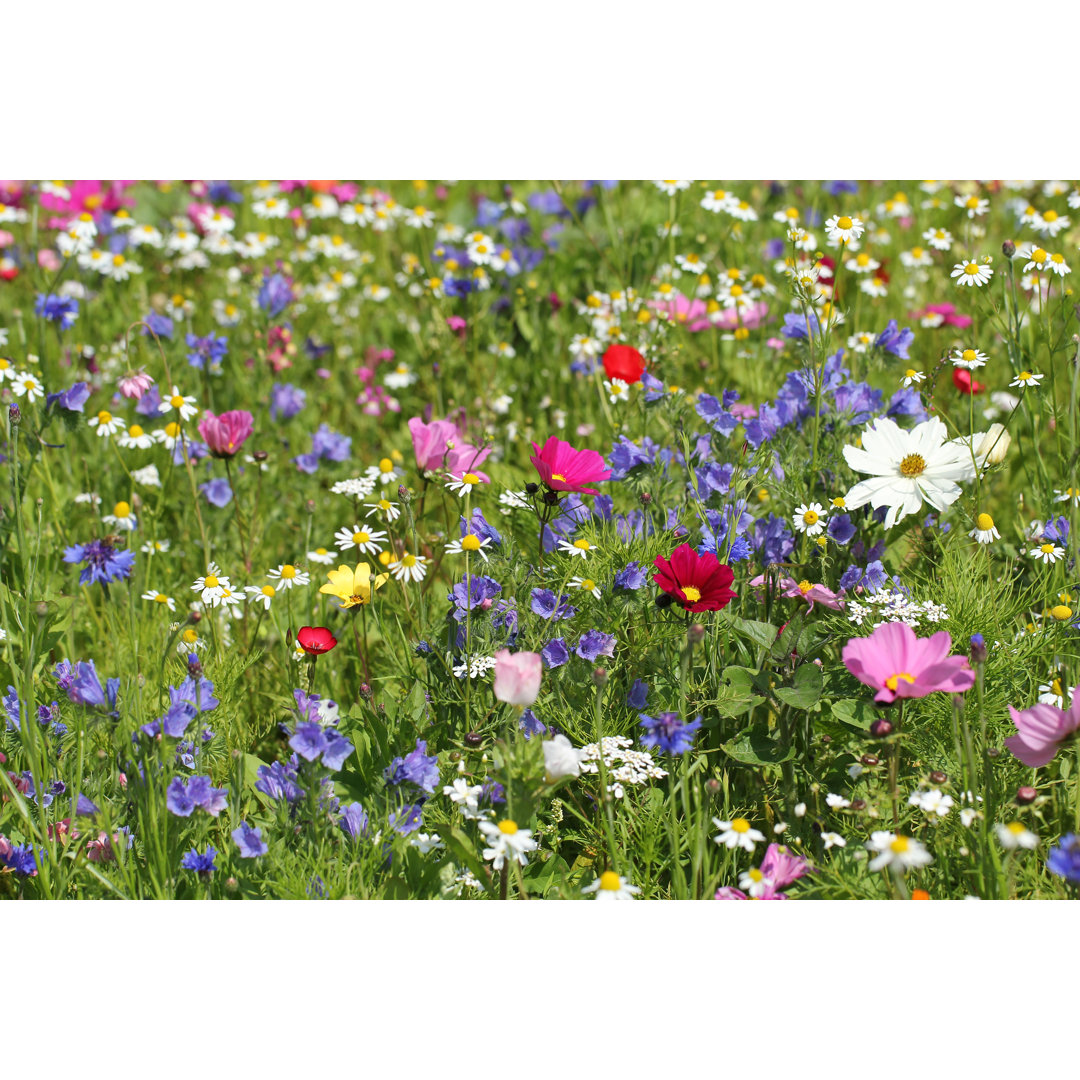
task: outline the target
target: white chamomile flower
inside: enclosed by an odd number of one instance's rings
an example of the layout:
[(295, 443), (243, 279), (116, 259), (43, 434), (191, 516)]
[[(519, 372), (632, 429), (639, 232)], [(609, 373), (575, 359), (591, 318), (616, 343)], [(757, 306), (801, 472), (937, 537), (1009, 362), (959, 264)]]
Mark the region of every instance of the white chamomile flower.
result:
[(1070, 219), (1057, 213), (1053, 209), (1048, 209), (1041, 214), (1037, 214), (1030, 222), (1033, 229), (1041, 235), (1047, 235), (1052, 238), (1057, 236), (1061, 231), (1069, 227)]
[(446, 489), (456, 493), (463, 497), (471, 493), (474, 487), (486, 483), (481, 476), (472, 472), (466, 472), (459, 476), (450, 475), (449, 481), (444, 485)]
[(492, 861), (493, 869), (500, 870), (508, 860), (516, 861), (523, 866), (527, 863), (526, 854), (537, 849), (537, 842), (533, 839), (531, 830), (519, 828), (514, 820), (504, 819), (496, 823), (489, 821), (479, 821), (479, 827), (490, 846), (483, 849), (483, 859)]
[(724, 821), (714, 817), (713, 822), (721, 832), (713, 838), (716, 843), (731, 849), (739, 848), (752, 853), (756, 842), (761, 842), (765, 840), (765, 836), (760, 831), (753, 829), (747, 819), (739, 817), (734, 818), (729, 821)]
[(297, 569), (293, 564), (281, 564), (274, 570), (268, 571), (267, 577), (278, 582), (281, 588), (289, 589), (294, 587), (305, 586), (310, 583), (310, 574)]
[(986, 513), (979, 513), (975, 520), (975, 527), (967, 534), (981, 544), (988, 544), (1001, 538), (995, 526), (992, 516)]
[(826, 221), (825, 226), (829, 239), (835, 243), (848, 244), (858, 241), (865, 229), (863, 222), (858, 218), (853, 218), (845, 215), (841, 216), (834, 215)]
[(361, 492), (365, 496), (370, 494), (376, 484), (384, 488), (388, 486), (398, 484), (404, 475), (403, 471), (397, 467), (391, 458), (384, 457), (375, 465), (369, 467), (366, 471), (365, 478), (372, 483), (368, 490)]
[(400, 507), (396, 504), (384, 498), (373, 504), (364, 503), (365, 507), (369, 509), (369, 513), (365, 516), (370, 517), (376, 514), (383, 514), (388, 522), (394, 522), (400, 515)]
[(201, 602), (213, 604), (214, 600), (222, 595), (225, 590), (231, 588), (228, 577), (221, 575), (220, 569), (216, 563), (212, 562), (208, 564), (206, 576), (199, 576), (191, 587), (193, 591), (199, 591)]
[[(426, 855), (431, 851), (446, 847), (437, 833), (428, 834), (421, 832), (410, 838), (410, 845), (417, 848), (422, 855)], [(475, 883), (479, 886), (479, 881)]]
[(174, 385), (171, 394), (162, 400), (158, 411), (166, 413), (176, 409), (183, 421), (188, 421), (198, 414), (198, 409), (195, 404), (196, 400), (193, 396), (185, 396), (181, 394), (179, 388)]
[(871, 273), (875, 270), (879, 269), (881, 264), (877, 261), (870, 257), (869, 253), (861, 252), (848, 259), (844, 264), (846, 269), (857, 274), (864, 274)]
[(1065, 261), (1064, 256), (1059, 253), (1054, 253), (1049, 256), (1048, 268), (1058, 276), (1063, 277), (1071, 273), (1071, 269)]
[(511, 359), (516, 356), (516, 352), (512, 346), (506, 342), (500, 342), (500, 343), (489, 345), (487, 350), (490, 354), (507, 359)]
[(846, 841), (844, 837), (834, 832), (823, 832), (820, 834), (826, 850), (836, 847), (842, 848), (846, 846)]
[(630, 399), (629, 384), (622, 380), (617, 378), (609, 380), (604, 380), (604, 388), (609, 396), (609, 402), (614, 403), (618, 401), (628, 402)]
[(417, 380), (418, 376), (404, 363), (399, 363), (392, 372), (387, 375), (384, 379), (384, 384), (391, 389), (397, 390), (406, 388), (414, 384)]
[(713, 190), (707, 192), (699, 204), (703, 209), (716, 213), (728, 211), (730, 207), (737, 204), (738, 200), (732, 192), (721, 190)]
[(970, 370), (976, 370), (986, 364), (988, 359), (986, 355), (979, 350), (969, 348), (965, 349), (957, 349), (949, 358), (955, 367)]
[(323, 547), (319, 547), (312, 551), (307, 551), (307, 558), (311, 561), (323, 565), (332, 565), (336, 558), (334, 553)]
[(1041, 374), (1028, 371), (1021, 371), (1009, 385), (1011, 387), (1019, 388), (1023, 390), (1031, 386), (1037, 387), (1045, 376)]
[(1029, 830), (1020, 821), (1014, 821), (1007, 824), (995, 824), (995, 832), (999, 842), (1004, 849), (1011, 851), (1020, 848), (1031, 850), (1037, 848), (1039, 840), (1038, 835)]
[(954, 198), (954, 205), (965, 210), (969, 219), (973, 219), (986, 214), (989, 210), (989, 201), (975, 196), (965, 197), (958, 195)]
[(1045, 542), (1037, 547), (1029, 550), (1028, 554), (1031, 558), (1042, 561), (1046, 564), (1053, 564), (1059, 561), (1064, 557), (1065, 551), (1063, 547), (1049, 542)]
[(115, 504), (113, 513), (102, 517), (103, 523), (108, 524), (121, 531), (132, 531), (137, 528), (137, 518), (128, 502), (120, 501)]
[(772, 879), (766, 877), (759, 868), (752, 868), (741, 873), (738, 882), (740, 889), (744, 890), (751, 899), (761, 899), (773, 885)]
[(429, 560), (422, 556), (417, 556), (405, 551), (400, 558), (392, 561), (388, 564), (387, 568), (395, 580), (417, 582), (422, 581), (426, 574), (426, 570)]
[(918, 840), (888, 831), (875, 831), (865, 845), (868, 849), (878, 853), (876, 857), (870, 861), (868, 869), (873, 872), (887, 867), (894, 866), (901, 870), (919, 867), (930, 863), (934, 860)]
[(688, 180), (656, 180), (654, 183), (655, 187), (669, 196), (673, 196), (679, 192), (690, 188), (692, 181)]
[(1080, 488), (1067, 487), (1066, 489), (1062, 490), (1055, 489), (1054, 493), (1056, 502), (1071, 502), (1074, 507), (1080, 507)]
[(273, 599), (276, 594), (276, 589), (270, 585), (261, 586), (249, 585), (244, 590), (250, 597), (250, 602), (257, 603), (262, 602), (264, 610), (269, 610)]
[(174, 599), (166, 594), (151, 589), (141, 595), (142, 599), (154, 602), (168, 608), (170, 612), (176, 612), (176, 604)]
[(585, 539), (579, 539), (571, 542), (561, 538), (558, 543), (558, 549), (572, 556), (587, 558), (590, 552), (600, 550)]
[(45, 397), (44, 387), (38, 378), (29, 372), (17, 372), (11, 382), (10, 388), (16, 397), (27, 397), (28, 402), (33, 403)]
[(569, 586), (589, 592), (597, 599), (601, 599), (601, 590), (595, 581), (590, 578), (574, 577), (569, 580)]
[(980, 287), (988, 283), (993, 274), (993, 269), (987, 262), (977, 263), (973, 258), (955, 265), (950, 276), (956, 279), (956, 284), (974, 287)]
[(483, 785), (470, 785), (465, 777), (457, 777), (452, 785), (444, 786), (441, 793), (448, 797), (460, 810), (467, 819), (473, 820), (480, 819), (484, 816), (479, 809), (479, 798), (483, 791)]
[(640, 893), (640, 888), (629, 883), (627, 879), (610, 870), (604, 872), (591, 884), (582, 888), (582, 894), (595, 894), (596, 900), (617, 901), (633, 900), (636, 894)]
[(938, 788), (925, 792), (917, 791), (912, 793), (908, 800), (908, 805), (916, 806), (928, 815), (947, 816), (954, 804), (952, 797), (942, 793)]
[(110, 437), (124, 430), (124, 422), (122, 417), (115, 416), (106, 410), (101, 410), (97, 415), (88, 420), (88, 426), (95, 429), (98, 437)]
[(384, 549), (384, 542), (387, 538), (386, 531), (370, 530), (355, 524), (352, 529), (344, 527), (337, 531), (334, 538), (337, 546), (342, 552), (353, 547), (366, 554), (377, 555)]
[(948, 251), (952, 246), (953, 242), (953, 238), (950, 232), (943, 228), (928, 229), (921, 236), (929, 245), (937, 250)]
[(117, 442), (121, 448), (146, 450), (152, 448), (155, 441), (153, 435), (145, 431), (139, 424), (133, 424), (126, 432), (122, 432), (118, 437)]
[(171, 545), (171, 541), (167, 539), (162, 540), (149, 540), (142, 545), (140, 549), (141, 552), (147, 554), (167, 553)]
[(851, 806), (851, 802), (846, 797), (833, 793), (826, 794), (826, 803), (830, 809), (845, 809)]
[(264, 219), (281, 219), (286, 217), (290, 208), (287, 199), (272, 196), (267, 198), (254, 201), (250, 207), (257, 217)]
[(910, 368), (905, 371), (903, 379), (901, 380), (903, 388), (908, 388), (925, 380), (925, 373)]
[(797, 507), (794, 514), (793, 523), (797, 530), (804, 533), (809, 537), (815, 537), (823, 531), (827, 523), (828, 518), (823, 506), (815, 502), (810, 504), (804, 504)]
[(488, 560), (488, 556), (484, 549), (491, 544), (491, 537), (481, 538), (471, 533), (466, 533), (464, 537), (446, 544), (445, 553), (454, 555), (467, 553), (472, 554), (479, 554), (486, 563)]

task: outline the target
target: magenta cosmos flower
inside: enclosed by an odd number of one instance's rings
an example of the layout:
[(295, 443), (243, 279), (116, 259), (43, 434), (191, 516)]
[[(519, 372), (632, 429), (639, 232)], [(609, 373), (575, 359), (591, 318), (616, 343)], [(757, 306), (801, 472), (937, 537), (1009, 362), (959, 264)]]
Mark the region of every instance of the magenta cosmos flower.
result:
[(928, 638), (918, 638), (908, 624), (898, 622), (879, 626), (868, 638), (853, 638), (843, 647), (842, 658), (847, 668), (859, 681), (876, 688), (875, 701), (889, 703), (898, 698), (922, 698), (935, 691), (961, 693), (974, 686), (975, 675), (964, 656), (949, 656), (952, 642), (949, 633), (942, 630)]
[(542, 448), (533, 442), (536, 455), (529, 457), (545, 486), (553, 491), (573, 492), (583, 494), (599, 494), (598, 490), (586, 485), (608, 480), (611, 474), (601, 454), (593, 450), (576, 450), (569, 444), (551, 435)]
[(251, 413), (243, 410), (232, 410), (216, 416), (208, 411), (198, 426), (198, 430), (212, 455), (219, 458), (231, 458), (236, 454), (243, 443), (253, 433), (253, 417)]
[[(845, 602), (840, 594), (833, 591), (822, 584), (814, 584), (807, 580), (796, 582), (793, 578), (787, 577), (780, 582), (779, 594), (786, 598), (804, 599), (808, 605), (808, 610), (812, 609), (815, 603), (819, 603), (834, 610), (843, 610)], [(759, 587), (765, 583), (765, 575), (759, 575), (748, 583), (752, 586)]]
[(438, 420), (426, 425), (419, 417), (413, 417), (408, 423), (418, 467), (423, 472), (435, 471), (442, 468), (451, 442), (455, 442), (459, 436), (457, 426), (448, 420)]
[(1035, 768), (1048, 764), (1066, 740), (1080, 728), (1080, 686), (1074, 693), (1071, 708), (1067, 712), (1047, 703), (1040, 703), (1021, 711), (1010, 706), (1010, 714), (1018, 733), (1004, 740), (1006, 747), (1025, 765)]

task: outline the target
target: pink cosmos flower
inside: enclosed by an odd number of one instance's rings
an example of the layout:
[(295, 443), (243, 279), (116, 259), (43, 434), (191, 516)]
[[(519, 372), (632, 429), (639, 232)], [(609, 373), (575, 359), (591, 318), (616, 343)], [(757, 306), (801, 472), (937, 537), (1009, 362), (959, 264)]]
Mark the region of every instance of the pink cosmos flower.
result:
[(138, 401), (154, 383), (154, 379), (141, 369), (139, 372), (129, 373), (119, 379), (118, 385), (121, 393), (124, 397)]
[(713, 324), (708, 317), (706, 302), (700, 299), (688, 300), (682, 293), (677, 293), (671, 301), (650, 301), (648, 306), (652, 309), (665, 312), (673, 322), (681, 324), (690, 332), (697, 332), (713, 328)]
[(763, 322), (768, 312), (768, 305), (762, 302), (758, 302), (749, 306), (741, 312), (741, 322), (734, 309), (725, 309), (712, 315), (710, 320), (713, 325), (724, 330), (734, 330), (740, 325), (750, 329), (755, 329)]
[(859, 681), (876, 688), (875, 701), (889, 703), (898, 698), (922, 698), (935, 691), (962, 693), (973, 686), (976, 677), (965, 656), (948, 656), (952, 642), (948, 632), (942, 630), (928, 638), (918, 638), (907, 623), (897, 622), (879, 626), (869, 637), (849, 639), (842, 652), (842, 658), (847, 668)]
[(479, 466), (491, 453), (492, 447), (478, 448), (466, 442), (459, 442), (449, 449), (446, 457), (445, 468), (450, 475), (460, 476), (464, 473), (472, 473), (479, 476), (483, 482), (490, 483), (490, 477), (479, 471)]
[(532, 442), (536, 455), (530, 457), (530, 461), (537, 470), (543, 483), (551, 490), (597, 495), (599, 490), (585, 485), (608, 480), (611, 474), (601, 454), (593, 450), (576, 450), (569, 444), (551, 435), (542, 448)]
[(37, 254), (37, 262), (40, 267), (49, 272), (54, 272), (60, 269), (62, 263), (58, 253), (50, 248), (41, 248)]
[(455, 424), (447, 420), (438, 420), (426, 425), (418, 416), (408, 421), (418, 467), (421, 472), (435, 471), (442, 468), (449, 449), (449, 443), (458, 441), (458, 430)]
[(528, 706), (534, 703), (539, 691), (542, 674), (542, 659), (540, 653), (530, 652), (511, 653), (507, 648), (495, 653), (495, 665), (494, 692), (497, 699), (509, 704), (519, 706)]
[(931, 314), (941, 315), (943, 319), (942, 326), (953, 326), (959, 328), (966, 328), (972, 324), (972, 317), (956, 313), (955, 305), (948, 303), (941, 304), (927, 305), (924, 309), (909, 313), (911, 318), (921, 318)]
[(208, 410), (198, 426), (198, 431), (214, 457), (223, 458), (231, 458), (237, 453), (241, 445), (253, 433), (253, 417), (251, 413), (243, 410), (232, 410), (216, 416)]
[(457, 316), (451, 316), (446, 319), (446, 323), (449, 329), (457, 335), (463, 341), (466, 335), (467, 325), (466, 320)]
[(1018, 733), (1004, 740), (1006, 747), (1026, 766), (1036, 768), (1048, 764), (1068, 738), (1080, 728), (1080, 686), (1074, 692), (1071, 706), (1068, 712), (1048, 703), (1040, 703), (1021, 711), (1010, 706), (1010, 714)]
[(758, 414), (757, 407), (747, 402), (736, 402), (731, 405), (729, 412), (740, 420), (746, 420), (755, 418)]
[(761, 871), (777, 890), (785, 888), (811, 871), (811, 866), (806, 859), (794, 854), (786, 846), (770, 843), (760, 866)]
[(41, 206), (45, 209), (58, 212), (64, 216), (48, 219), (49, 228), (64, 228), (71, 218), (85, 212), (91, 213), (96, 221), (100, 221), (103, 212), (111, 213), (123, 206), (135, 206), (135, 199), (123, 196), (124, 189), (132, 185), (134, 181), (111, 181), (108, 188), (103, 188), (101, 180), (77, 180), (66, 186), (70, 194), (69, 201), (46, 192), (40, 195)]
[[(812, 610), (815, 603), (819, 603), (834, 610), (843, 610), (844, 606), (842, 594), (834, 592), (822, 584), (813, 584), (807, 580), (796, 582), (793, 578), (785, 577), (780, 583), (779, 595), (788, 598), (805, 599), (808, 605), (808, 610)], [(759, 575), (750, 581), (750, 586), (759, 587), (764, 585), (766, 579), (764, 575)]]

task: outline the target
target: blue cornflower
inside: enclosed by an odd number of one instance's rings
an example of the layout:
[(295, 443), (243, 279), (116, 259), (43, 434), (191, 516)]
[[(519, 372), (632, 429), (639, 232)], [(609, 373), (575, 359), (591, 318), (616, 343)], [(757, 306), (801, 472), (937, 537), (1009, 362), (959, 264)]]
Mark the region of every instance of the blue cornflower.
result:
[(129, 550), (119, 550), (106, 540), (102, 539), (72, 546), (65, 549), (62, 561), (71, 564), (81, 563), (85, 564), (80, 574), (79, 583), (83, 585), (94, 583), (107, 584), (113, 581), (129, 577), (133, 569), (136, 554)]
[(207, 196), (211, 202), (218, 204), (229, 203), (239, 203), (243, 201), (243, 197), (241, 193), (232, 188), (228, 181), (209, 181), (207, 191)]
[(202, 371), (209, 364), (210, 370), (216, 370), (227, 353), (228, 345), (227, 339), (224, 335), (216, 336), (212, 333), (203, 337), (188, 332), (185, 339), (189, 350), (187, 357), (190, 366)]
[(87, 383), (80, 381), (75, 383), (68, 389), (55, 393), (48, 394), (46, 398), (47, 407), (55, 403), (62, 409), (69, 412), (84, 413), (84, 406), (90, 395), (90, 390)]
[(545, 666), (551, 669), (559, 667), (567, 663), (570, 656), (565, 640), (561, 638), (555, 638), (544, 646), (541, 650), (541, 655)]
[(171, 339), (173, 335), (174, 323), (172, 319), (167, 316), (152, 311), (146, 315), (142, 321), (145, 325), (140, 330), (141, 336), (150, 336), (151, 331), (160, 338)]
[(613, 657), (616, 640), (614, 635), (605, 634), (594, 628), (582, 635), (575, 649), (575, 654), (581, 658), (591, 662), (602, 656)]
[(750, 557), (753, 552), (753, 548), (750, 542), (744, 537), (739, 536), (733, 541), (726, 560), (730, 564), (744, 561)]
[(449, 297), (462, 297), (476, 291), (476, 282), (471, 279), (460, 279), (448, 276), (443, 282), (443, 287), (445, 295)]
[(231, 486), (227, 478), (215, 478), (199, 485), (199, 489), (204, 495), (209, 503), (218, 508), (223, 508), (231, 502), (233, 495)]
[(72, 297), (63, 297), (52, 294), (43, 294), (39, 293), (36, 298), (34, 310), (38, 316), (50, 321), (59, 323), (62, 330), (68, 329), (74, 324), (79, 312), (79, 301)]
[(291, 384), (275, 384), (271, 387), (269, 411), (272, 419), (289, 420), (300, 412), (306, 403), (306, 391)]
[(896, 319), (891, 319), (888, 323), (886, 329), (880, 333), (874, 342), (875, 347), (881, 348), (895, 356), (902, 359), (909, 359), (908, 350), (914, 339), (914, 332), (909, 328), (899, 329)]
[(833, 181), (828, 181), (824, 186), (825, 191), (829, 194), (835, 196), (842, 194), (854, 194), (858, 192), (858, 185), (856, 181), (846, 180), (837, 180)]
[(1046, 868), (1056, 875), (1060, 876), (1073, 883), (1080, 883), (1080, 837), (1075, 834), (1070, 834), (1062, 836), (1057, 847), (1051, 848), (1048, 854), (1046, 862)]
[(37, 875), (37, 861), (32, 845), (28, 844), (18, 845), (13, 845), (4, 837), (0, 835), (0, 864), (18, 875), (26, 877)]
[(240, 850), (240, 858), (254, 858), (266, 854), (269, 850), (267, 844), (261, 840), (261, 830), (241, 820), (239, 827), (231, 832), (232, 838)]
[(339, 824), (342, 829), (350, 838), (354, 840), (366, 835), (368, 828), (368, 816), (359, 802), (353, 802), (343, 808)]
[(391, 763), (383, 772), (388, 783), (396, 785), (409, 781), (428, 793), (434, 793), (435, 787), (439, 780), (438, 760), (437, 756), (427, 756), (427, 741), (417, 739), (415, 749), (404, 757), (395, 757)]
[(214, 861), (217, 851), (213, 846), (207, 848), (206, 853), (200, 853), (194, 848), (185, 854), (180, 864), (182, 868), (195, 871), (202, 876), (209, 876), (216, 868)]
[(635, 679), (626, 699), (627, 706), (637, 711), (641, 711), (646, 707), (648, 691), (648, 685), (643, 679)]
[(531, 590), (530, 599), (530, 607), (534, 613), (546, 619), (563, 620), (572, 618), (577, 612), (576, 608), (568, 604), (569, 596), (563, 593), (556, 602), (554, 591), (539, 588)]
[(519, 721), (519, 730), (523, 733), (525, 738), (528, 739), (536, 735), (543, 735), (547, 733), (547, 728), (536, 716), (531, 709), (525, 709), (523, 712)]
[(696, 731), (701, 727), (702, 721), (700, 715), (693, 721), (686, 722), (675, 712), (663, 712), (654, 718), (646, 715), (641, 716), (640, 726), (646, 729), (646, 733), (641, 736), (641, 744), (648, 747), (658, 747), (664, 751), (677, 756), (691, 749)]
[(648, 579), (648, 573), (636, 562), (631, 562), (621, 571), (615, 575), (613, 584), (615, 589), (622, 589), (630, 591), (636, 591), (646, 586)]
[(276, 273), (272, 275), (264, 275), (264, 281), (257, 295), (258, 306), (272, 318), (276, 318), (295, 299), (290, 282), (282, 275)]

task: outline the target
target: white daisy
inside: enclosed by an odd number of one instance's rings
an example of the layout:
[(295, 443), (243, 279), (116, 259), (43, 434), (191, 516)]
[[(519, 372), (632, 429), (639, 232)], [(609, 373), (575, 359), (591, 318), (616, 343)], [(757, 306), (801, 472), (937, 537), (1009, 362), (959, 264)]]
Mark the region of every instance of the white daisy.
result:
[(569, 580), (570, 587), (579, 588), (592, 594), (597, 599), (601, 599), (601, 590), (594, 580), (589, 578), (574, 577)]
[(455, 492), (462, 496), (470, 494), (475, 486), (486, 483), (480, 476), (472, 472), (466, 472), (459, 476), (455, 476), (451, 475), (449, 481), (444, 485), (446, 489)]
[(570, 555), (585, 558), (593, 551), (600, 550), (585, 539), (580, 539), (570, 542), (564, 539), (560, 539), (558, 543), (558, 549)]
[(125, 501), (121, 501), (115, 504), (113, 513), (102, 517), (103, 522), (112, 526), (121, 531), (133, 531), (137, 526), (137, 519), (129, 503)]
[(397, 504), (390, 501), (384, 498), (373, 504), (363, 504), (370, 510), (366, 517), (370, 517), (375, 514), (382, 513), (388, 522), (394, 522), (400, 515), (400, 510)]
[(867, 849), (878, 853), (876, 858), (870, 861), (868, 868), (873, 872), (888, 866), (896, 866), (901, 869), (914, 868), (928, 864), (934, 860), (918, 840), (886, 831), (875, 831), (866, 845)]
[(494, 870), (502, 869), (507, 860), (516, 861), (523, 866), (527, 864), (526, 853), (536, 850), (537, 842), (533, 839), (531, 830), (519, 828), (513, 820), (505, 819), (497, 823), (487, 821), (479, 821), (479, 826), (490, 846), (483, 849), (483, 859), (492, 861)]
[(279, 582), (281, 588), (289, 589), (295, 586), (307, 586), (310, 582), (310, 577), (308, 573), (298, 570), (293, 564), (281, 564), (274, 570), (269, 570), (267, 576), (272, 579)]
[(595, 894), (597, 900), (614, 901), (624, 901), (633, 900), (636, 894), (640, 893), (640, 887), (629, 884), (626, 878), (619, 875), (612, 871), (606, 871), (590, 884), (582, 888), (581, 893), (586, 894)]
[(1065, 551), (1063, 547), (1052, 543), (1046, 542), (1033, 549), (1030, 549), (1028, 553), (1029, 557), (1042, 561), (1047, 564), (1053, 564), (1060, 560), (1064, 557)]
[(820, 835), (826, 849), (827, 850), (835, 846), (842, 848), (846, 846), (846, 841), (844, 837), (834, 832), (822, 832)]
[(351, 530), (343, 527), (335, 533), (335, 541), (338, 548), (342, 551), (354, 547), (368, 555), (376, 555), (383, 550), (387, 535), (386, 531), (369, 530), (359, 525), (355, 525)]
[(955, 265), (950, 276), (957, 279), (956, 284), (976, 287), (980, 287), (988, 283), (993, 274), (993, 268), (986, 263), (978, 263), (971, 259)]
[(1020, 821), (1014, 821), (1007, 824), (995, 824), (995, 831), (999, 842), (1003, 848), (1010, 851), (1019, 848), (1031, 850), (1038, 846), (1039, 838), (1035, 833), (1029, 830)]
[(936, 229), (929, 229), (922, 234), (922, 237), (929, 245), (937, 250), (948, 251), (951, 247), (954, 239), (948, 230), (941, 228)]
[(1023, 390), (1030, 386), (1038, 386), (1045, 376), (1043, 374), (1033, 373), (1029, 371), (1021, 371), (1009, 385), (1011, 387), (1019, 388)]
[(827, 235), (831, 241), (847, 244), (859, 240), (865, 229), (863, 222), (858, 218), (834, 215), (826, 221), (825, 226)]
[(120, 434), (117, 441), (121, 448), (146, 450), (152, 448), (155, 440), (152, 434), (147, 432), (139, 424), (134, 424), (127, 431)]
[(827, 523), (828, 517), (822, 505), (816, 502), (809, 504), (803, 504), (796, 508), (794, 515), (793, 523), (796, 529), (810, 537), (816, 536), (824, 530)]
[(460, 539), (448, 543), (445, 548), (445, 553), (454, 555), (466, 553), (473, 554), (479, 554), (486, 563), (488, 560), (488, 556), (484, 549), (491, 544), (491, 537), (480, 538), (472, 533), (468, 533)]
[(17, 372), (12, 380), (10, 388), (17, 398), (26, 396), (29, 402), (33, 403), (45, 396), (43, 385), (34, 375), (28, 372)]
[(178, 387), (174, 385), (170, 396), (163, 399), (159, 408), (159, 412), (166, 413), (176, 409), (179, 413), (182, 420), (186, 421), (191, 419), (199, 413), (195, 403), (196, 399), (192, 396), (185, 396), (181, 394)]
[(395, 580), (402, 580), (416, 582), (423, 580), (429, 560), (422, 556), (418, 556), (405, 552), (400, 558), (390, 562), (387, 567)]
[(975, 370), (987, 364), (987, 356), (980, 351), (970, 348), (961, 350), (955, 350), (950, 359), (955, 367), (970, 370)]
[(324, 565), (332, 565), (336, 558), (335, 554), (321, 547), (307, 553), (307, 558), (311, 561)]
[(976, 539), (979, 544), (988, 544), (1001, 538), (992, 518), (988, 513), (980, 513), (975, 520), (975, 527), (968, 533), (969, 537)]
[(730, 849), (739, 848), (753, 853), (755, 842), (766, 840), (764, 834), (753, 828), (745, 818), (737, 817), (725, 822), (714, 816), (713, 823), (722, 831), (713, 838), (716, 843)]
[(110, 437), (120, 431), (124, 431), (124, 422), (122, 417), (115, 416), (106, 410), (101, 410), (97, 415), (88, 420), (88, 426), (96, 429), (96, 434), (100, 437)]
[(245, 586), (244, 590), (250, 597), (250, 602), (260, 602), (264, 605), (264, 610), (269, 610), (273, 599), (276, 594), (275, 588), (269, 584), (261, 587), (253, 585)]
[(176, 612), (176, 604), (173, 598), (163, 593), (151, 589), (141, 595), (142, 599), (155, 602), (168, 608), (170, 612)]
[(199, 576), (191, 587), (193, 591), (199, 591), (201, 600), (205, 603), (211, 603), (223, 593), (225, 589), (231, 588), (228, 577), (221, 575), (220, 569), (216, 563), (212, 562), (208, 564), (206, 576)]
[(902, 382), (902, 387), (907, 388), (915, 384), (921, 383), (926, 378), (923, 372), (908, 368), (905, 372)]

